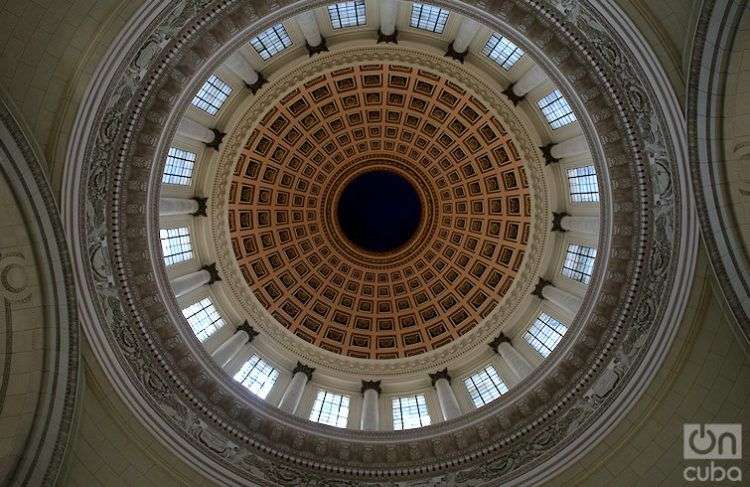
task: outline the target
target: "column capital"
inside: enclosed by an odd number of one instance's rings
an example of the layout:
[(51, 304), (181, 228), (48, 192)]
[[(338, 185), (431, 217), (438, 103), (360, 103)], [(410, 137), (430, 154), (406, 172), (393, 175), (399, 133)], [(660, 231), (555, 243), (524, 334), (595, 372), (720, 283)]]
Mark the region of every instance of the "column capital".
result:
[(398, 32), (395, 28), (393, 33), (389, 35), (384, 34), (379, 27), (378, 32), (377, 44), (382, 43), (391, 43), (398, 44)]
[(262, 86), (269, 81), (263, 76), (261, 72), (257, 72), (258, 77), (256, 81), (252, 84), (245, 83), (245, 87), (249, 90), (254, 96)]
[(361, 391), (362, 395), (367, 390), (373, 390), (379, 395), (381, 392), (381, 380), (375, 381), (368, 381), (362, 380)]
[(542, 293), (544, 288), (547, 286), (552, 286), (552, 282), (540, 277), (534, 289), (531, 294), (540, 298), (541, 299), (545, 299)]
[(464, 64), (465, 57), (468, 53), (468, 49), (461, 53), (457, 52), (454, 48), (454, 42), (451, 42), (449, 45), (444, 57), (448, 57), (458, 61), (462, 64)]
[(496, 353), (498, 353), (498, 348), (501, 343), (512, 343), (510, 339), (503, 333), (501, 333), (496, 337), (488, 344), (495, 352)]
[(219, 152), (220, 143), (221, 144), (226, 134), (215, 128), (210, 129), (214, 136), (213, 140), (209, 143), (204, 143), (206, 147), (211, 148)]
[(551, 232), (558, 232), (563, 233), (568, 231), (562, 226), (562, 221), (564, 217), (570, 216), (567, 212), (563, 211), (564, 212), (552, 212), (553, 218), (552, 223), (552, 227)]
[(207, 205), (208, 197), (194, 197), (191, 199), (198, 203), (198, 207), (195, 212), (190, 215), (195, 216), (207, 217)]
[(516, 106), (523, 100), (525, 99), (525, 95), (520, 96), (516, 95), (514, 91), (515, 83), (511, 83), (502, 92), (503, 96), (504, 95)]
[(551, 152), (552, 151), (552, 147), (556, 145), (553, 141), (547, 144), (539, 147), (542, 153), (545, 160), (545, 165), (553, 164), (559, 162), (560, 159), (554, 157)]
[(307, 376), (308, 381), (311, 381), (313, 373), (316, 370), (313, 367), (305, 365), (298, 361), (295, 367), (292, 372), (292, 376), (296, 375), (299, 371), (303, 373)]
[(315, 46), (311, 46), (307, 40), (305, 44), (309, 57), (311, 57), (316, 54), (323, 52), (328, 52), (329, 50), (327, 44), (326, 38), (321, 35), (320, 38), (321, 40), (319, 44)]
[(259, 332), (252, 327), (246, 319), (242, 324), (237, 327), (237, 331), (243, 331), (247, 334), (249, 338), (247, 343), (251, 343), (258, 334), (259, 336)]
[(209, 285), (213, 284), (222, 280), (219, 274), (215, 263), (212, 263), (202, 267), (201, 269), (209, 273), (210, 277), (208, 284)]
[(434, 373), (430, 373), (429, 376), (431, 380), (431, 383), (434, 388), (435, 385), (437, 380), (442, 379), (443, 379), (447, 380), (449, 384), (451, 382), (451, 378), (446, 367), (443, 369)]

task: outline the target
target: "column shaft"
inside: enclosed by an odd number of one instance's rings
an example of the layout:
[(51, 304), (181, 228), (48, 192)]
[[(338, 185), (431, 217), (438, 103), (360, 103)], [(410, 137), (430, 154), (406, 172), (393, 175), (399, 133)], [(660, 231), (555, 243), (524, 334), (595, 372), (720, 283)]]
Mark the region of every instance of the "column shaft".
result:
[(532, 370), (532, 368), (528, 361), (515, 349), (511, 343), (507, 341), (503, 341), (498, 346), (497, 350), (501, 357), (504, 359), (512, 373), (515, 375), (517, 380), (519, 381), (526, 377)]
[(182, 135), (182, 136), (208, 144), (212, 143), (215, 137), (214, 133), (208, 128), (197, 122), (187, 117), (183, 117), (180, 122), (177, 129), (178, 134)]
[(584, 135), (578, 135), (555, 144), (550, 148), (551, 154), (554, 158), (560, 159), (585, 153), (588, 148)]
[(297, 16), (296, 20), (308, 45), (312, 47), (320, 46), (322, 39), (320, 32), (314, 13), (311, 11), (307, 11)]
[(197, 212), (199, 208), (199, 204), (195, 199), (179, 198), (160, 198), (159, 211), (159, 216), (170, 216), (189, 215)]
[(462, 53), (466, 52), (471, 42), (477, 33), (480, 25), (474, 20), (466, 18), (462, 22), (453, 41), (453, 50), (457, 53)]
[(398, 10), (398, 0), (381, 0), (380, 5), (380, 32), (386, 36), (390, 36), (394, 34), (396, 21)]
[(294, 414), (302, 397), (305, 387), (308, 381), (307, 375), (303, 372), (296, 372), (293, 377), (282, 397), (278, 407), (287, 413)]
[(362, 430), (370, 431), (379, 430), (379, 424), (378, 391), (372, 389), (366, 389), (363, 394), (363, 402), (361, 420), (361, 426)]
[(184, 295), (210, 282), (211, 278), (211, 274), (205, 269), (201, 269), (201, 270), (177, 277), (171, 281), (172, 288), (176, 296), (179, 297)]
[(522, 97), (535, 88), (543, 83), (547, 78), (546, 74), (539, 65), (535, 65), (523, 74), (520, 79), (513, 84), (513, 92), (517, 97)]
[(564, 230), (595, 236), (599, 233), (599, 221), (598, 217), (590, 216), (585, 217), (577, 216), (566, 216), (561, 219), (561, 225)]
[(237, 354), (249, 340), (249, 336), (244, 330), (238, 330), (228, 339), (214, 351), (211, 355), (214, 360), (220, 367), (224, 368)]
[(440, 406), (445, 420), (448, 420), (457, 417), (461, 415), (461, 410), (453, 390), (450, 385), (449, 381), (444, 378), (440, 378), (435, 381), (435, 386)]
[(580, 307), (582, 302), (581, 298), (571, 293), (552, 285), (547, 285), (542, 290), (543, 297), (562, 309), (572, 316), (574, 316), (577, 311)]
[(234, 52), (226, 61), (225, 65), (248, 85), (255, 85), (259, 79), (259, 75), (240, 52)]

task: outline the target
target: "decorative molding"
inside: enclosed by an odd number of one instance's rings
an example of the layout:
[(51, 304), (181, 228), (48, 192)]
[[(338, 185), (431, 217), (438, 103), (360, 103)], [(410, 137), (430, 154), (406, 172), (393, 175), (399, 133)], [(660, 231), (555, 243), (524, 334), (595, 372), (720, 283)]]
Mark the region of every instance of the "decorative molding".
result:
[(516, 83), (511, 83), (501, 92), (514, 104), (512, 105), (516, 106), (525, 99), (525, 95), (519, 96), (515, 94), (513, 90)]
[(215, 149), (213, 150), (220, 151), (220, 146), (223, 140), (226, 135), (227, 134), (215, 128), (209, 129), (213, 132), (214, 136), (213, 140), (209, 143), (203, 143), (208, 148)]
[(505, 334), (501, 333), (488, 344), (488, 345), (495, 353), (499, 353), (498, 348), (501, 343), (511, 343), (512, 345), (511, 339), (506, 336)]
[(447, 50), (444, 56), (458, 61), (463, 65), (465, 58), (468, 53), (468, 49), (461, 53), (455, 51), (453, 45), (452, 41), (448, 46)]
[(398, 30), (395, 28), (393, 34), (389, 35), (385, 35), (378, 27), (377, 38), (376, 44), (385, 43), (389, 43), (398, 44)]
[(210, 279), (207, 285), (211, 285), (222, 280), (216, 265), (216, 263), (210, 263), (212, 264), (205, 265), (201, 267), (201, 270), (207, 271), (210, 275)]
[(567, 216), (571, 216), (567, 212), (563, 211), (564, 212), (554, 212), (553, 210), (552, 214), (553, 218), (551, 231), (554, 232), (564, 233), (568, 231), (562, 226), (562, 220)]
[(381, 380), (374, 381), (370, 381), (362, 380), (361, 392), (363, 395), (366, 390), (374, 390), (379, 396), (381, 393)]
[(309, 57), (313, 57), (314, 55), (329, 51), (327, 45), (327, 41), (325, 37), (321, 36), (321, 41), (317, 46), (312, 46), (306, 42), (305, 45)]
[(539, 147), (545, 161), (545, 165), (549, 165), (554, 164), (560, 161), (560, 159), (553, 156), (551, 152), (552, 148), (557, 144), (550, 141), (550, 143)]
[(255, 83), (251, 84), (245, 83), (245, 87), (254, 95), (256, 95), (260, 88), (265, 85), (268, 81), (261, 72), (257, 72), (258, 78)]
[(201, 217), (207, 217), (208, 197), (193, 197), (192, 199), (198, 203), (198, 209), (192, 213), (192, 216)]
[(548, 286), (550, 286), (553, 284), (551, 282), (541, 277), (539, 277), (538, 281), (534, 289), (531, 294), (538, 297), (538, 298), (543, 300), (545, 299), (543, 295), (543, 289)]
[(244, 331), (248, 336), (248, 343), (252, 342), (255, 338), (260, 333), (252, 327), (246, 319), (242, 324), (237, 327), (237, 331)]

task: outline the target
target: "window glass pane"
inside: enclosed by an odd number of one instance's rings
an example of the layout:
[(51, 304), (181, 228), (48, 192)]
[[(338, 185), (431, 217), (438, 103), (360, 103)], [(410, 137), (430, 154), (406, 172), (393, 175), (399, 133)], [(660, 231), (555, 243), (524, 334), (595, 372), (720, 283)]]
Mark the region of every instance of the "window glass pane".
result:
[(169, 150), (165, 165), (162, 182), (166, 184), (185, 185), (190, 185), (196, 157), (195, 153), (172, 147)]
[(394, 430), (399, 430), (415, 428), (429, 425), (431, 420), (427, 410), (427, 406), (425, 398), (422, 394), (393, 398), (392, 402), (393, 422)]
[(599, 197), (598, 184), (596, 176), (596, 172), (593, 165), (591, 165), (567, 170), (570, 190), (571, 202), (599, 202)]
[(567, 330), (567, 326), (543, 312), (532, 324), (524, 335), (524, 339), (538, 352), (544, 357), (548, 356), (561, 340)]
[(412, 8), (410, 22), (410, 26), (416, 28), (436, 33), (442, 33), (449, 15), (449, 11), (443, 9), (433, 5), (414, 2)]
[(262, 59), (266, 60), (290, 46), (292, 42), (283, 25), (278, 24), (262, 32), (257, 36), (250, 39), (251, 44)]
[(182, 310), (184, 315), (196, 336), (200, 341), (204, 341), (225, 324), (213, 304), (211, 299), (207, 297), (197, 302)]
[(496, 399), (508, 391), (508, 387), (501, 379), (492, 365), (488, 365), (483, 369), (464, 380), (465, 385), (476, 407), (480, 407)]
[(215, 75), (211, 75), (201, 88), (191, 103), (198, 108), (205, 111), (211, 115), (215, 115), (229, 96), (232, 90), (231, 87)]
[(547, 120), (552, 128), (556, 129), (573, 122), (577, 120), (573, 113), (572, 109), (566, 100), (558, 90), (554, 90), (549, 94), (538, 101), (538, 105)]
[(333, 29), (337, 29), (358, 26), (366, 25), (366, 17), (365, 4), (364, 0), (357, 0), (337, 3), (327, 6)]
[(483, 53), (502, 67), (507, 70), (513, 66), (524, 53), (521, 49), (511, 42), (498, 34), (492, 34), (492, 35), (484, 46)]
[(263, 399), (265, 399), (276, 381), (279, 375), (278, 371), (269, 364), (256, 355), (253, 355), (242, 367), (239, 372), (235, 374), (234, 378), (253, 393)]
[(160, 229), (160, 237), (165, 263), (167, 266), (184, 261), (189, 260), (193, 257), (192, 250), (190, 233), (187, 227), (177, 227), (179, 228)]
[(562, 269), (562, 275), (574, 280), (587, 284), (590, 282), (591, 276), (596, 255), (596, 249), (591, 247), (573, 244), (568, 247)]
[(342, 428), (346, 427), (348, 422), (349, 408), (349, 397), (344, 395), (335, 394), (324, 390), (319, 390), (318, 394), (309, 418), (312, 421)]

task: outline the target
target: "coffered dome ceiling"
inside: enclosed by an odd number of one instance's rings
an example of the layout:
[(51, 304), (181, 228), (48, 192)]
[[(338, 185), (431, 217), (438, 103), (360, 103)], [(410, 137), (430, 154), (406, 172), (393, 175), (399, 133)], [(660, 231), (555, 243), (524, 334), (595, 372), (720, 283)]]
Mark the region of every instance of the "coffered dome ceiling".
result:
[[(232, 247), (245, 281), (276, 320), (300, 338), (329, 351), (354, 357), (385, 359), (415, 355), (443, 346), (470, 331), (504, 299), (522, 265), (530, 232), (531, 198), (525, 163), (505, 125), (485, 101), (439, 73), (397, 64), (362, 64), (325, 72), (288, 91), (246, 136), (229, 189), (228, 221)], [(357, 176), (382, 170), (398, 174), (416, 191), (422, 207), (418, 228), (405, 244), (391, 250), (372, 252), (351, 241), (340, 226), (338, 202), (344, 190)], [(398, 195), (382, 194), (382, 198), (394, 198)]]

